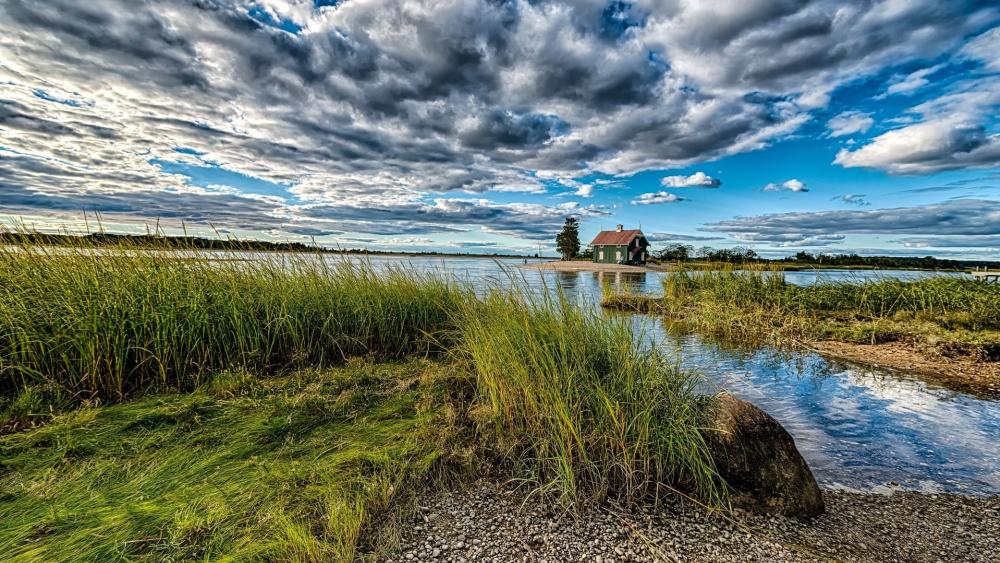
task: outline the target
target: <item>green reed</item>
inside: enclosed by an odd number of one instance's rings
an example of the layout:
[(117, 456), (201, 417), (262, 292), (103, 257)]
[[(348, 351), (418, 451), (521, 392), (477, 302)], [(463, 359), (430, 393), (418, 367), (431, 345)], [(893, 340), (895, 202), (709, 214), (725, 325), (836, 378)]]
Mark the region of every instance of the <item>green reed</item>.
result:
[(569, 304), (563, 296), (531, 298), (516, 291), (496, 290), (466, 308), (461, 323), (462, 336), (457, 352), (476, 376), (478, 395), (474, 416), (498, 460), (525, 473), (540, 490), (568, 499), (600, 499), (610, 495), (627, 501), (658, 495), (665, 486), (685, 488), (714, 503), (722, 497), (701, 432), (708, 399), (694, 393), (698, 378), (675, 367), (658, 350), (644, 345), (628, 318), (608, 318)]
[(447, 327), (466, 292), (442, 277), (414, 275), (395, 266), (379, 272), (369, 263), (310, 255), (263, 255), (247, 261), (240, 254), (178, 253), (125, 248), (114, 249), (17, 247), (0, 249), (0, 393), (7, 394), (40, 385), (68, 396), (117, 400), (139, 390), (194, 387), (205, 375), (221, 369), (239, 368), (262, 371), (336, 363), (351, 356), (368, 354), (393, 358), (424, 352), (436, 345), (428, 335)]

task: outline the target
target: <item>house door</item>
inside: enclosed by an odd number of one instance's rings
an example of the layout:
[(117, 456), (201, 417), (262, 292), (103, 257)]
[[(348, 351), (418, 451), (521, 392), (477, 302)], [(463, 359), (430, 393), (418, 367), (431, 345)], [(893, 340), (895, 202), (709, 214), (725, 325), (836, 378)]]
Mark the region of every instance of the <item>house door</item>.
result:
[(622, 254), (620, 250), (619, 250), (617, 251), (616, 252), (616, 259), (615, 257), (616, 262), (620, 262), (622, 259)]
[(604, 260), (604, 251), (603, 249), (599, 251), (599, 260), (602, 261)]

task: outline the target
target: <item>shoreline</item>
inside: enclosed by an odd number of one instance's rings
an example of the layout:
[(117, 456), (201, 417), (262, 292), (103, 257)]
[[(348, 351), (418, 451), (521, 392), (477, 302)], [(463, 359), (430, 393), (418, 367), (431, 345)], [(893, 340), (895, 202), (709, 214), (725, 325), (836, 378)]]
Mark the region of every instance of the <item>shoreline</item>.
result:
[(1000, 550), (1000, 496), (980, 497), (898, 491), (889, 494), (848, 492), (823, 488), (827, 512), (811, 520), (709, 511), (671, 494), (661, 498), (659, 506), (591, 506), (574, 515), (509, 485), (482, 479), (467, 489), (434, 493), (418, 499), (416, 510), (401, 536), (399, 552), (382, 560), (387, 562), (492, 560), (499, 561), (733, 561), (987, 561)]
[(876, 344), (864, 344), (832, 340), (820, 340), (804, 343), (803, 347), (826, 357), (837, 360), (843, 360), (862, 365), (902, 372), (919, 376), (927, 382), (969, 394), (994, 398), (1000, 397), (1000, 362), (985, 362), (962, 358), (932, 357), (901, 342), (891, 342)]
[[(930, 384), (951, 390), (988, 398), (1000, 398), (1000, 362), (979, 360), (968, 356), (946, 356), (921, 347), (921, 341), (897, 340), (873, 344), (826, 338), (801, 339), (792, 337), (776, 342), (769, 336), (749, 342), (764, 345), (771, 345), (781, 349), (794, 349), (810, 351), (832, 360), (846, 361), (868, 367), (884, 369), (916, 377)], [(630, 295), (626, 297), (620, 296), (611, 300), (606, 299), (600, 304), (604, 308), (626, 312), (653, 315), (670, 320), (683, 330), (699, 331), (689, 325), (683, 314), (672, 314), (661, 305), (658, 297)]]
[(614, 272), (635, 273), (658, 272), (670, 271), (670, 267), (665, 265), (658, 265), (636, 266), (631, 265), (598, 263), (580, 260), (568, 261), (557, 260), (546, 262), (531, 262), (517, 265), (517, 268), (559, 271), (564, 272)]

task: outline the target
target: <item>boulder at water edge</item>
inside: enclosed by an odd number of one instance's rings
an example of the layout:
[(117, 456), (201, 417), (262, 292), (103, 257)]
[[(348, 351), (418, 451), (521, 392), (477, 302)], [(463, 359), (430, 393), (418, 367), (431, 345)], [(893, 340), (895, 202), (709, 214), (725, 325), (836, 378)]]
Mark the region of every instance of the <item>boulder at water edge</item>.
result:
[(731, 487), (731, 501), (733, 506), (754, 512), (799, 517), (813, 517), (825, 511), (822, 494), (808, 466), (796, 448), (792, 437), (777, 421), (761, 409), (750, 403), (736, 398), (725, 392), (719, 395), (715, 412), (713, 430), (706, 432), (705, 437), (720, 475)]

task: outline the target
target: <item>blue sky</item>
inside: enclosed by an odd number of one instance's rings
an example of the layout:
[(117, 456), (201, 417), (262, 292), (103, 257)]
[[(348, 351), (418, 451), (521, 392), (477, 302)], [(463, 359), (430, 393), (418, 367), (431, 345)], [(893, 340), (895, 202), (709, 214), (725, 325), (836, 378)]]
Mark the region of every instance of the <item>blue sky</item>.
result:
[(1000, 259), (1000, 9), (992, 2), (692, 2), (565, 0), (542, 2), (466, 0), (385, 2), (343, 2), (222, 0), (197, 6), (177, 0), (137, 5), (118, 0), (34, 2), (9, 0), (0, 18), (6, 33), (0, 40), (0, 221), (53, 231), (85, 229), (84, 214), (99, 214), (110, 229), (140, 233), (157, 220), (166, 230), (284, 240), (315, 240), (329, 246), (414, 250), (552, 252), (554, 233), (568, 214), (581, 218), (583, 239), (618, 223), (641, 227), (658, 246), (674, 242), (721, 247), (744, 244), (772, 257), (804, 250)]

